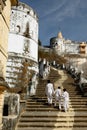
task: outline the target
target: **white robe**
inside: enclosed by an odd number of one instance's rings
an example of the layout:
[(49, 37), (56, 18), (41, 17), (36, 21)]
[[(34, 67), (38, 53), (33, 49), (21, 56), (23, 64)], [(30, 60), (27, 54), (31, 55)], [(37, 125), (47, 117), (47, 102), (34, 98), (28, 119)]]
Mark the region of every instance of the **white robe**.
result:
[(62, 98), (63, 96), (63, 101), (64, 111), (67, 111), (69, 108), (69, 94), (66, 90), (64, 93), (63, 91)]
[(52, 100), (54, 92), (53, 84), (52, 83), (48, 83), (46, 86), (46, 91), (45, 89), (48, 101), (48, 104), (52, 104)]
[(56, 106), (57, 100), (59, 104), (59, 108), (61, 111), (61, 89), (56, 89), (55, 92), (55, 102), (54, 106)]

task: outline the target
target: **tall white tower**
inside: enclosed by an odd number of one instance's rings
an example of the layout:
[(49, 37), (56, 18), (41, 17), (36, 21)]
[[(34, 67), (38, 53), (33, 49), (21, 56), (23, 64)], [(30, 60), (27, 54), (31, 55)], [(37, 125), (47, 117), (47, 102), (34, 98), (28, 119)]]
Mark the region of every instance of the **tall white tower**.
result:
[(25, 61), (29, 63), (33, 62), (32, 67), (29, 67), (28, 65), (28, 69), (32, 69), (33, 71), (38, 72), (38, 19), (37, 15), (33, 9), (29, 6), (25, 4), (20, 2), (18, 5), (19, 6), (13, 6), (11, 12), (11, 18), (10, 31), (9, 36), (8, 51), (9, 57), (8, 55), (7, 70), (6, 79), (10, 87), (14, 87), (17, 85), (15, 84), (17, 81), (19, 71), (20, 73), (20, 69), (23, 65), (22, 63)]

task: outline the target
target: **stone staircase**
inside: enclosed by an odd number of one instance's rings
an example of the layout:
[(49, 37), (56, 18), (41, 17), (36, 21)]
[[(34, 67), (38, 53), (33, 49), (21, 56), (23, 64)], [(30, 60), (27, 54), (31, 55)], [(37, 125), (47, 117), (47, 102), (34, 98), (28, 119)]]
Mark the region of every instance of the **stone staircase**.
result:
[(36, 94), (36, 96), (32, 97), (29, 98), (26, 102), (26, 106), (25, 111), (21, 114), (19, 119), (15, 130), (87, 130), (87, 97), (82, 97), (79, 88), (75, 87), (73, 84), (73, 80), (67, 73), (62, 70), (55, 70), (53, 68), (48, 78), (54, 83), (55, 87), (55, 88), (60, 85), (61, 85), (62, 88), (66, 88), (68, 91), (70, 95), (70, 101), (69, 103), (70, 107), (68, 112), (59, 111), (58, 108), (54, 108), (54, 106), (48, 106), (47, 104), (47, 100), (45, 94), (45, 92), (46, 80), (41, 80), (40, 78)]

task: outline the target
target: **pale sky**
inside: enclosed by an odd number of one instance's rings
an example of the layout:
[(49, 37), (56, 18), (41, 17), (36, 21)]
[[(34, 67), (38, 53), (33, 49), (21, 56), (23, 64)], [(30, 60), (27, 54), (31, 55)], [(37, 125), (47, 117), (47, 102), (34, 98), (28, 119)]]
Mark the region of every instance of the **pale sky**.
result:
[(43, 45), (49, 45), (50, 43), (50, 38), (55, 37), (56, 37), (59, 31), (61, 31), (65, 39), (69, 39), (75, 41), (87, 41), (87, 0), (18, 0), (20, 1), (27, 4), (34, 9), (37, 14), (39, 18), (39, 38), (41, 41)]

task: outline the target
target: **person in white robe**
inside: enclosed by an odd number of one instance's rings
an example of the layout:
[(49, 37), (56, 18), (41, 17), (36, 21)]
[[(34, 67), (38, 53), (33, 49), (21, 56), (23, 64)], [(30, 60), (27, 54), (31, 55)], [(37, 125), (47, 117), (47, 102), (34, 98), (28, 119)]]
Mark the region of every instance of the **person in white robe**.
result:
[(52, 105), (53, 98), (54, 90), (53, 83), (50, 82), (50, 80), (48, 80), (46, 85), (46, 89), (45, 89), (47, 97), (48, 103), (50, 105)]
[(62, 96), (63, 100), (63, 104), (64, 110), (66, 112), (69, 108), (69, 94), (65, 88), (64, 87)]
[(60, 86), (55, 90), (54, 95), (55, 93), (55, 101), (54, 105), (56, 108), (57, 101), (59, 105), (59, 110), (61, 110), (61, 90)]

